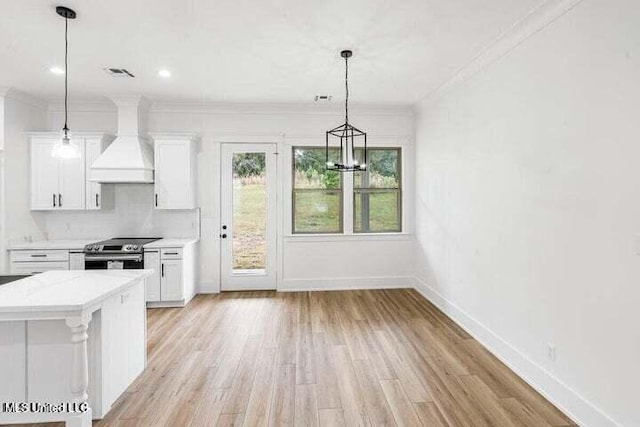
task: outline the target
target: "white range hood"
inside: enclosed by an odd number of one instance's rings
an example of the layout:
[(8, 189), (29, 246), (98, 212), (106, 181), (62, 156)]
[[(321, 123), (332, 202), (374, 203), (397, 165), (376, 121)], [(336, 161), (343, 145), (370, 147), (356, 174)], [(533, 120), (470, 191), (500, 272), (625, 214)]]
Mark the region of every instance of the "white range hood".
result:
[(146, 118), (147, 102), (142, 97), (114, 98), (113, 100), (117, 107), (118, 123), (117, 137), (112, 143), (96, 160), (90, 167), (90, 180), (102, 183), (154, 183), (154, 160), (153, 149), (149, 140), (145, 137), (146, 131)]

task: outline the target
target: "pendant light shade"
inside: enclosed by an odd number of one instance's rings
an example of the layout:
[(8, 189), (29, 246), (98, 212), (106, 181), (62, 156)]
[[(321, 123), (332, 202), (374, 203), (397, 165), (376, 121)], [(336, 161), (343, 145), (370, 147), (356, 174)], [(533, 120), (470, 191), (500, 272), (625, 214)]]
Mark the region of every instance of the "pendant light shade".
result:
[[(346, 92), (345, 101), (345, 123), (333, 129), (326, 132), (326, 148), (325, 157), (327, 170), (332, 170), (342, 172), (366, 171), (367, 161), (367, 137), (366, 133), (349, 124), (348, 111), (348, 100), (349, 96), (348, 77), (348, 59), (354, 54), (349, 50), (343, 50), (340, 55), (345, 61), (345, 88)], [(339, 147), (339, 157), (335, 160), (331, 153), (337, 149)]]
[(81, 152), (78, 146), (71, 142), (71, 136), (68, 130), (63, 130), (60, 142), (56, 143), (53, 148), (51, 153), (52, 157), (60, 159), (76, 159), (81, 157)]
[(53, 148), (51, 153), (52, 157), (60, 159), (76, 159), (81, 157), (81, 152), (78, 146), (72, 143), (69, 129), (67, 125), (68, 109), (68, 19), (76, 19), (76, 13), (71, 9), (62, 6), (58, 6), (56, 9), (56, 13), (65, 19), (65, 65), (64, 74), (65, 82), (64, 95), (65, 121), (60, 142), (56, 143)]

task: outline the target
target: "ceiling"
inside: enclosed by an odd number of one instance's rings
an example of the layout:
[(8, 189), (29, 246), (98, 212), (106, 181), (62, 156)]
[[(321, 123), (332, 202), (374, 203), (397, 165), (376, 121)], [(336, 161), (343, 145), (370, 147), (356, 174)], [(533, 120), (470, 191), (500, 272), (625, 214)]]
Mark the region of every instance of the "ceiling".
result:
[[(334, 95), (334, 101), (342, 102), (344, 95), (344, 65), (338, 51), (348, 47), (355, 52), (350, 64), (351, 99), (355, 102), (379, 104), (413, 104), (437, 88), (518, 20), (541, 4), (543, 0), (157, 0), (73, 0), (60, 3), (46, 0), (19, 0), (4, 3), (0, 18), (0, 86), (12, 87), (47, 100), (59, 100), (63, 92), (63, 77), (49, 72), (50, 66), (64, 66), (64, 20), (55, 13), (55, 6), (60, 4), (76, 9), (79, 18), (70, 22), (70, 99), (92, 99), (105, 96), (139, 94), (155, 100), (234, 102), (309, 102), (317, 95)], [(126, 68), (135, 75), (134, 79), (115, 78), (102, 71), (107, 67)], [(164, 79), (156, 74), (161, 67), (171, 70), (172, 78)]]

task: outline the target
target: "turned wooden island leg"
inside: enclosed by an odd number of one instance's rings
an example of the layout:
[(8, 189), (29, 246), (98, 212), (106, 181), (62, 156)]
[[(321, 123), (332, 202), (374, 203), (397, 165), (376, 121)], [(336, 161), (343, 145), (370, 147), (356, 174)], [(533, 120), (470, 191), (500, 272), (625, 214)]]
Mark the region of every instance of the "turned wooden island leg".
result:
[(92, 424), (92, 413), (91, 409), (88, 405), (88, 399), (89, 367), (87, 345), (88, 334), (87, 333), (88, 326), (91, 319), (91, 313), (80, 317), (66, 318), (66, 324), (71, 330), (72, 334), (73, 354), (70, 385), (74, 403), (79, 407), (81, 404), (85, 404), (88, 409), (84, 412), (72, 413), (66, 423), (66, 427), (90, 427)]

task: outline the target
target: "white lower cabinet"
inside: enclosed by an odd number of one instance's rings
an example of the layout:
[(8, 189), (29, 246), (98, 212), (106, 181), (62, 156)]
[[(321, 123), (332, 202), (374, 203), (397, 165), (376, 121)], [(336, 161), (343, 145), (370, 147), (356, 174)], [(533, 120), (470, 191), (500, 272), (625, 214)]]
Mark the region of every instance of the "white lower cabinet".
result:
[(15, 250), (10, 252), (10, 270), (11, 274), (22, 275), (28, 275), (41, 273), (46, 271), (59, 270), (69, 270), (69, 259), (70, 255), (68, 250)]
[(146, 279), (146, 302), (157, 302), (161, 301), (161, 287), (160, 268), (161, 270), (160, 261), (160, 250), (154, 250), (150, 251), (145, 251), (144, 256), (144, 269), (154, 270), (154, 273)]
[(149, 307), (183, 306), (190, 301), (194, 295), (195, 289), (195, 245), (191, 244), (181, 248), (161, 248), (149, 250), (145, 250), (145, 269), (153, 269), (155, 273), (147, 278), (146, 287), (147, 302)]
[(143, 282), (115, 295), (105, 302), (102, 309), (104, 347), (103, 352), (103, 372), (109, 372), (108, 378), (103, 378), (103, 401), (106, 410), (124, 392), (127, 387), (144, 369), (146, 361), (145, 346), (138, 344), (146, 342), (146, 314), (144, 305), (139, 304), (144, 298), (144, 287)]
[(84, 270), (85, 268), (85, 260), (84, 253), (80, 252), (69, 252), (69, 270)]
[(163, 300), (168, 301), (177, 301), (184, 298), (183, 273), (183, 261), (180, 259), (163, 259), (161, 262), (161, 295)]
[(69, 270), (69, 262), (11, 262), (11, 274), (20, 275), (29, 275), (41, 273), (48, 271), (63, 270)]

